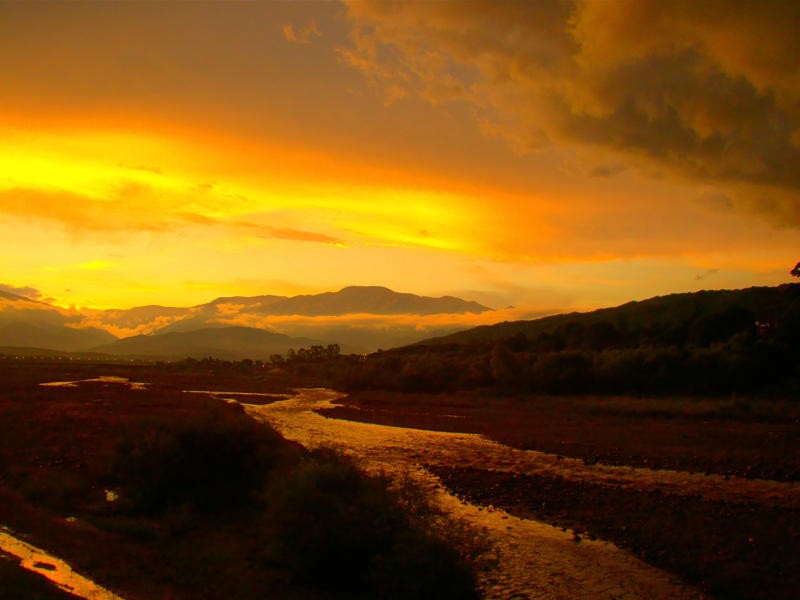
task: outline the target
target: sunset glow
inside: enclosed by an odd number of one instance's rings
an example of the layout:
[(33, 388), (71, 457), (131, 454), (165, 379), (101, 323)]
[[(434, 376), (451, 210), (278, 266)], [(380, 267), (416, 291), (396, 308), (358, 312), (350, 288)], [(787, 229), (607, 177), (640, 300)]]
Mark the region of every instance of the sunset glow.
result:
[[(552, 4), (559, 10), (508, 3), (478, 11), (478, 3), (197, 3), (4, 3), (0, 7), (0, 99), (6, 115), (0, 129), (0, 252), (6, 285), (32, 288), (61, 306), (124, 307), (153, 303), (187, 306), (225, 295), (312, 293), (354, 285), (377, 285), (427, 295), (457, 294), (501, 308), (510, 305), (542, 309), (590, 308), (671, 292), (782, 283), (797, 258), (798, 182), (786, 165), (798, 158), (798, 76), (782, 74), (783, 40), (748, 57), (728, 42), (747, 15), (731, 13), (728, 25), (702, 30), (692, 11), (652, 13), (655, 38), (647, 43), (630, 35), (629, 24), (644, 14), (623, 1), (601, 14), (602, 3)], [(740, 88), (720, 82), (714, 99), (674, 88), (666, 101), (639, 91), (647, 76), (625, 82), (621, 65), (660, 59), (682, 74), (685, 66), (672, 56), (667, 23), (706, 49), (699, 60), (708, 77), (735, 78)], [(673, 135), (641, 126), (637, 139), (621, 121), (627, 97), (653, 124), (677, 106)], [(527, 29), (517, 53), (503, 41), (512, 21)], [(760, 116), (786, 127), (754, 142)], [(753, 36), (761, 25), (779, 20), (776, 2), (753, 20)], [(471, 40), (479, 19), (493, 35)]]

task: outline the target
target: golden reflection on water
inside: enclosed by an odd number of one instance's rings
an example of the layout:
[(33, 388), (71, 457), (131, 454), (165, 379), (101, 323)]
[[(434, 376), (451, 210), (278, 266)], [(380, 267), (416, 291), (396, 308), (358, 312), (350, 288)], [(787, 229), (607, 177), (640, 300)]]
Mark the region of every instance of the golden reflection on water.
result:
[[(14, 536), (6, 528), (0, 527), (0, 550), (18, 558), (21, 567), (41, 575), (52, 581), (60, 588), (71, 593), (80, 598), (91, 600), (122, 600), (121, 598), (108, 590), (75, 572), (66, 562), (51, 555), (43, 550), (21, 540)], [(0, 597), (2, 597), (2, 590), (0, 590)]]
[(641, 561), (607, 542), (586, 540), (576, 544), (572, 534), (542, 523), (514, 517), (498, 509), (484, 509), (462, 501), (447, 492), (432, 475), (422, 467), (421, 463), (521, 470), (543, 468), (540, 461), (551, 462), (548, 455), (514, 450), (475, 435), (421, 430), (355, 422), (323, 417), (313, 410), (328, 407), (342, 395), (326, 389), (303, 389), (293, 398), (261, 406), (245, 405), (248, 414), (275, 427), (281, 434), (310, 448), (330, 446), (354, 457), (367, 469), (397, 476), (411, 475), (419, 485), (432, 492), (437, 502), (450, 514), (479, 528), (493, 545), (498, 561), (497, 569), (482, 575), (481, 585), (485, 598), (570, 598), (579, 599), (612, 598), (673, 599), (701, 597), (698, 592), (680, 583), (673, 577)]
[(77, 387), (82, 383), (90, 383), (94, 382), (119, 384), (128, 386), (131, 390), (146, 390), (150, 384), (145, 382), (131, 382), (128, 378), (113, 376), (99, 376), (101, 377), (71, 381), (61, 381), (42, 383), (39, 384), (40, 387)]

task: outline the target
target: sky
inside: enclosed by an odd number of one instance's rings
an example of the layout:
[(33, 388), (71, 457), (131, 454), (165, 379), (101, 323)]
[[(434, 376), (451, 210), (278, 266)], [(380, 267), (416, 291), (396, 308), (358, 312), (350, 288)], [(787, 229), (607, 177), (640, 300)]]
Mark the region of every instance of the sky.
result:
[(538, 1), (168, 2), (0, 0), (0, 277), (3, 288), (66, 306), (119, 308), (150, 304), (189, 306), (220, 296), (317, 293), (354, 285), (380, 285), (422, 295), (455, 295), (496, 308), (511, 306), (547, 311), (586, 309), (676, 292), (785, 283), (800, 254), (800, 6), (796, 1), (740, 2), (672, 0)]

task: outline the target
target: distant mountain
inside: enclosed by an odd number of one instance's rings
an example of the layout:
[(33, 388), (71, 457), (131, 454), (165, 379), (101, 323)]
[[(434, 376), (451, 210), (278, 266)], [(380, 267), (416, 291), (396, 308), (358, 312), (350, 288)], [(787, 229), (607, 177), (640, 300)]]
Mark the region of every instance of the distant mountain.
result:
[(231, 360), (249, 358), (266, 360), (271, 354), (284, 354), (291, 348), (296, 349), (313, 345), (319, 342), (305, 338), (296, 338), (259, 329), (233, 326), (235, 327), (206, 328), (188, 332), (177, 332), (134, 336), (118, 340), (110, 344), (95, 347), (90, 351), (107, 354), (157, 358), (213, 357)]
[(37, 347), (69, 352), (83, 350), (90, 347), (111, 342), (117, 338), (103, 330), (94, 328), (85, 328), (81, 329), (55, 324), (39, 324), (28, 322), (12, 322), (10, 323), (0, 324), (0, 346)]
[(281, 315), (331, 316), (363, 313), (386, 315), (409, 314), (419, 315), (481, 313), (491, 309), (476, 302), (468, 301), (450, 296), (435, 298), (395, 292), (387, 288), (378, 286), (349, 286), (337, 292), (330, 292), (313, 295), (301, 295), (277, 301), (261, 309), (262, 314)]
[[(237, 325), (260, 328), (278, 329), (288, 336), (313, 338), (325, 344), (339, 343), (344, 352), (367, 352), (411, 343), (434, 332), (448, 333), (459, 328), (452, 325), (421, 327), (420, 322), (410, 318), (402, 322), (391, 318), (405, 315), (424, 317), (452, 314), (462, 315), (483, 313), (492, 309), (477, 303), (449, 296), (437, 298), (395, 292), (385, 287), (373, 286), (351, 286), (335, 292), (287, 297), (273, 295), (221, 297), (208, 303), (184, 309), (184, 313), (172, 312), (171, 316), (159, 315), (158, 327), (152, 328), (148, 333), (185, 333), (202, 329), (222, 328)], [(362, 321), (348, 319), (352, 315), (375, 315), (387, 318)], [(102, 318), (111, 325), (116, 315), (108, 314)]]
[[(396, 292), (380, 286), (350, 286), (335, 292), (290, 297), (273, 295), (219, 297), (210, 302), (190, 307), (163, 306), (155, 304), (125, 309), (65, 309), (5, 291), (0, 291), (0, 345), (74, 352), (84, 352), (107, 347), (114, 354), (135, 354), (140, 356), (215, 355), (212, 351), (221, 352), (226, 356), (243, 356), (252, 351), (263, 354), (262, 347), (274, 353), (314, 343), (339, 344), (344, 352), (364, 353), (411, 343), (436, 333), (449, 333), (460, 328), (449, 315), (474, 315), (492, 310), (480, 304), (449, 296), (436, 298)], [(256, 340), (240, 339), (242, 351), (237, 349), (230, 335), (211, 331), (236, 327), (255, 330), (271, 335), (283, 334), (289, 341), (283, 345), (278, 338)], [(152, 339), (155, 335), (200, 333), (193, 337)]]
[(93, 327), (80, 327), (81, 316), (50, 305), (8, 292), (0, 292), (0, 346), (23, 347), (36, 347), (68, 352), (82, 350), (99, 344), (108, 343), (116, 339), (113, 335), (104, 330)]

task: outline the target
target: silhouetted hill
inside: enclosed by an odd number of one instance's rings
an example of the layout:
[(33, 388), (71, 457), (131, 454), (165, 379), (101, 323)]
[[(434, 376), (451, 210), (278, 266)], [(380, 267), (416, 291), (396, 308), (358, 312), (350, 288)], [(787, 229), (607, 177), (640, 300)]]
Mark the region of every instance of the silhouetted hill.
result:
[(84, 328), (80, 329), (54, 324), (39, 324), (27, 322), (13, 322), (0, 325), (0, 346), (25, 346), (43, 348), (69, 352), (82, 350), (96, 345), (108, 343), (116, 339), (114, 336), (103, 330), (94, 328)]
[[(344, 352), (362, 353), (415, 342), (425, 335), (425, 330), (414, 321), (394, 322), (390, 319), (397, 315), (475, 314), (491, 310), (483, 305), (449, 296), (435, 298), (395, 292), (384, 287), (372, 286), (351, 286), (336, 292), (288, 297), (274, 295), (221, 297), (208, 303), (185, 309), (185, 313), (176, 317), (159, 316), (164, 323), (150, 331), (161, 334), (183, 332), (240, 325), (252, 327), (272, 327), (270, 317), (279, 317), (279, 329), (289, 336), (314, 338), (325, 344), (340, 344)], [(324, 317), (345, 317), (349, 315), (377, 315), (386, 317), (386, 322), (344, 322), (326, 321)], [(446, 324), (432, 328), (443, 333), (454, 330), (454, 326)]]
[(330, 292), (312, 295), (300, 295), (275, 302), (264, 309), (264, 314), (282, 315), (332, 316), (363, 313), (385, 315), (408, 314), (420, 315), (445, 314), (480, 313), (491, 309), (477, 303), (449, 296), (435, 298), (395, 292), (387, 288), (378, 286), (349, 286), (337, 292)]
[(249, 358), (266, 360), (270, 354), (287, 352), (291, 348), (305, 347), (315, 344), (313, 339), (297, 338), (253, 328), (241, 327), (221, 327), (201, 329), (189, 332), (177, 332), (135, 336), (121, 339), (111, 344), (95, 347), (91, 351), (117, 355), (126, 355), (140, 357), (167, 358), (178, 358), (191, 357), (195, 358), (212, 357), (231, 360)]
[[(325, 344), (339, 344), (345, 352), (363, 353), (410, 343), (437, 332), (444, 333), (458, 329), (450, 319), (422, 322), (413, 318), (448, 314), (465, 315), (491, 310), (477, 303), (447, 296), (435, 298), (395, 292), (379, 286), (350, 286), (337, 292), (289, 297), (273, 295), (219, 297), (210, 302), (190, 307), (163, 306), (155, 304), (124, 309), (65, 309), (5, 291), (0, 292), (0, 345), (85, 352), (118, 339), (156, 334), (187, 333), (204, 330), (244, 327), (282, 333), (290, 337)], [(149, 342), (141, 341), (143, 352), (150, 355)], [(294, 348), (300, 343), (292, 342)]]
[(280, 301), (288, 299), (286, 296), (270, 295), (261, 295), (257, 296), (238, 296), (220, 297), (208, 303), (199, 306), (196, 308), (215, 307), (222, 305), (244, 306), (250, 308), (259, 308), (264, 309)]
[(523, 335), (530, 340), (543, 334), (564, 335), (575, 335), (579, 329), (588, 328), (600, 343), (613, 346), (646, 344), (667, 345), (695, 341), (703, 342), (705, 338), (723, 338), (731, 327), (737, 327), (736, 319), (750, 325), (757, 321), (769, 325), (800, 309), (800, 284), (786, 284), (775, 287), (755, 287), (737, 290), (719, 290), (667, 295), (584, 313), (569, 313), (532, 320), (508, 322), (476, 327), (449, 335), (419, 341), (416, 345), (460, 344), (477, 341), (496, 341)]
[(116, 337), (104, 330), (93, 327), (80, 327), (80, 316), (47, 304), (8, 292), (0, 292), (0, 346), (10, 346), (47, 348), (60, 351), (74, 351), (113, 341)]
[(668, 295), (607, 309), (484, 326), (371, 355), (366, 360), (340, 365), (337, 386), (344, 389), (379, 389), (434, 392), (483, 389), (506, 392), (561, 394), (579, 393), (644, 394), (759, 394), (796, 396), (800, 389), (800, 283), (777, 286)]

